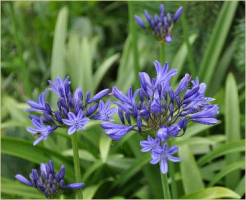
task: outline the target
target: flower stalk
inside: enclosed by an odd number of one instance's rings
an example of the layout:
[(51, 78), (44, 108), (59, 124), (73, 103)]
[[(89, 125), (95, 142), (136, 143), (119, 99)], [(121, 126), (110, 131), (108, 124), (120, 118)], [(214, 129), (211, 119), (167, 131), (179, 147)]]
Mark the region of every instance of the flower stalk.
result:
[(171, 196), (169, 188), (168, 179), (167, 174), (164, 174), (160, 172), (161, 176), (162, 186), (163, 191), (164, 199), (171, 199)]
[(139, 88), (138, 76), (138, 72), (140, 71), (139, 66), (138, 45), (137, 47), (138, 40), (137, 42), (137, 40), (136, 29), (134, 17), (134, 10), (133, 1), (129, 1), (128, 3), (129, 17), (130, 28), (131, 42), (133, 50), (133, 54), (134, 70), (134, 83), (135, 88)]
[[(71, 136), (73, 152), (74, 167), (75, 173), (75, 177), (77, 183), (81, 182), (81, 178), (80, 161), (78, 151), (77, 134), (76, 132), (71, 135)], [(83, 199), (83, 193), (81, 189), (77, 191), (76, 199)]]

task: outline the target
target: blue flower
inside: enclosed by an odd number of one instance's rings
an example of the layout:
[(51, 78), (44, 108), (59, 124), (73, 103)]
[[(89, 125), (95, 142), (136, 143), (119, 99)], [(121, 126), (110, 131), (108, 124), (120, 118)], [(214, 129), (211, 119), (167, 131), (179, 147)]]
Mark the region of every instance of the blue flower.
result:
[(114, 140), (119, 140), (127, 133), (134, 129), (134, 126), (129, 126), (117, 124), (109, 123), (110, 122), (105, 122), (101, 124), (102, 128), (104, 128), (105, 131), (108, 136)]
[(41, 111), (42, 112), (46, 110), (45, 101), (45, 96), (47, 92), (46, 90), (45, 92), (41, 93), (38, 98), (39, 103), (38, 101), (38, 103), (32, 100), (28, 100), (27, 102), (32, 108), (25, 109), (26, 112), (36, 111), (39, 112)]
[[(42, 112), (43, 118), (40, 123), (40, 116), (33, 115), (29, 115), (30, 119), (34, 120), (33, 123), (36, 128), (28, 128), (28, 131), (36, 135), (41, 135), (34, 143), (35, 145), (42, 140), (47, 139), (48, 135), (56, 128), (68, 128), (68, 133), (69, 135), (80, 129), (85, 129), (84, 125), (89, 122), (89, 118), (94, 119), (98, 119), (104, 121), (111, 121), (110, 117), (116, 112), (117, 108), (108, 109), (106, 104), (105, 108), (102, 108), (104, 104), (101, 100), (100, 110), (98, 112), (98, 103), (96, 102), (102, 98), (109, 93), (109, 89), (105, 89), (99, 92), (95, 95), (91, 97), (89, 90), (86, 94), (84, 99), (84, 93), (81, 87), (79, 87), (75, 90), (74, 95), (71, 91), (70, 86), (71, 83), (68, 76), (64, 81), (59, 77), (57, 77), (55, 82), (48, 81), (52, 88), (49, 88), (39, 95), (38, 102), (31, 100), (27, 102), (32, 108), (27, 109), (24, 111), (37, 111)], [(48, 90), (59, 95), (57, 102), (57, 109), (53, 110), (51, 107), (49, 102), (45, 102), (45, 96)], [(38, 122), (41, 125), (37, 125)]]
[(140, 150), (143, 152), (146, 152), (154, 150), (158, 147), (160, 146), (160, 139), (158, 138), (153, 139), (150, 135), (148, 135), (147, 140), (142, 141), (140, 142), (140, 146), (144, 147)]
[(215, 115), (219, 113), (218, 108), (218, 106), (216, 105), (212, 106), (211, 108), (207, 109), (206, 109), (191, 116), (190, 118), (193, 122), (202, 123), (200, 124), (210, 125), (218, 123), (218, 120), (214, 118)]
[(83, 114), (84, 114), (82, 110), (79, 110), (78, 114), (76, 116), (74, 113), (70, 112), (68, 114), (68, 119), (64, 119), (62, 120), (64, 124), (68, 125), (69, 126), (68, 130), (68, 134), (70, 135), (77, 131), (78, 130), (83, 130), (85, 129), (84, 125), (89, 122), (89, 118), (83, 116)]
[(39, 136), (39, 138), (38, 139), (34, 141), (33, 145), (35, 145), (39, 143), (40, 141), (44, 140), (48, 139), (47, 138), (50, 134), (51, 133), (56, 129), (57, 129), (57, 126), (52, 127), (48, 125), (49, 126), (45, 126), (43, 120), (41, 116), (39, 119), (35, 119), (35, 118), (32, 119), (32, 123), (35, 128), (29, 127), (28, 126), (27, 131), (35, 135)]
[(113, 121), (115, 120), (109, 118), (111, 117), (117, 112), (117, 108), (115, 107), (110, 109), (111, 102), (110, 99), (109, 99), (106, 104), (101, 100), (100, 99), (99, 106), (98, 114), (95, 115), (90, 118), (95, 119), (96, 119), (104, 121)]
[(66, 185), (64, 184), (65, 168), (66, 167), (62, 166), (59, 172), (55, 174), (53, 162), (51, 160), (47, 163), (42, 163), (40, 166), (40, 175), (38, 174), (38, 170), (34, 169), (32, 171), (30, 174), (30, 181), (23, 176), (19, 174), (16, 175), (15, 178), (25, 185), (36, 188), (39, 191), (43, 192), (46, 197), (46, 198), (53, 199), (57, 197), (65, 188), (76, 189), (81, 189), (83, 188), (85, 184), (83, 183), (75, 183)]
[[(145, 16), (148, 22), (149, 26), (152, 31), (153, 34), (158, 41), (163, 42), (171, 42), (172, 40), (172, 33), (174, 25), (179, 18), (182, 13), (183, 9), (183, 7), (180, 7), (176, 12), (174, 15), (173, 21), (171, 18), (171, 14), (169, 13), (167, 13), (165, 17), (165, 11), (164, 6), (162, 3), (160, 6), (160, 15), (155, 14), (153, 18), (146, 9), (144, 12)], [(144, 29), (147, 29), (146, 26), (142, 20), (139, 16), (135, 15), (135, 19), (138, 24)]]
[(56, 93), (57, 94), (62, 97), (64, 97), (68, 94), (69, 90), (69, 86), (71, 82), (69, 81), (69, 77), (66, 77), (65, 81), (64, 79), (64, 83), (63, 81), (59, 76), (58, 78), (57, 76), (56, 81), (55, 83), (50, 80), (49, 81), (48, 80), (49, 84), (53, 87), (48, 89), (49, 90)]
[(168, 171), (168, 165), (167, 160), (174, 162), (180, 162), (181, 160), (180, 158), (171, 156), (171, 155), (176, 153), (178, 151), (178, 147), (177, 146), (173, 146), (169, 148), (168, 149), (167, 144), (164, 144), (164, 146), (160, 146), (154, 150), (152, 152), (151, 157), (152, 155), (152, 160), (150, 162), (151, 164), (155, 164), (160, 163), (160, 169), (163, 174), (166, 174)]

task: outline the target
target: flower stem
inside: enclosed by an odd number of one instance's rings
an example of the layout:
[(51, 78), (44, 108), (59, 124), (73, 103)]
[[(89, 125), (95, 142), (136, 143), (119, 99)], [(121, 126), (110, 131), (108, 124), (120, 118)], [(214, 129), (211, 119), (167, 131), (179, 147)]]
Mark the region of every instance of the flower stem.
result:
[(25, 89), (28, 94), (29, 97), (32, 98), (32, 92), (30, 83), (29, 76), (25, 62), (23, 58), (23, 53), (21, 43), (19, 37), (19, 33), (17, 25), (17, 19), (14, 10), (13, 6), (13, 2), (9, 2), (10, 8), (10, 13), (13, 25), (14, 34), (15, 40), (16, 45), (19, 58), (24, 81)]
[(161, 65), (164, 65), (165, 61), (165, 42), (159, 42), (160, 54), (160, 61)]
[(129, 20), (130, 26), (131, 42), (133, 50), (134, 69), (134, 83), (135, 89), (139, 88), (139, 81), (137, 81), (138, 79), (138, 73), (140, 72), (139, 65), (138, 47), (138, 42), (136, 32), (136, 23), (134, 19), (134, 10), (133, 1), (128, 1)]
[[(71, 136), (73, 152), (74, 166), (75, 174), (75, 178), (77, 183), (81, 183), (81, 181), (82, 183), (81, 178), (80, 161), (78, 151), (77, 134), (76, 132), (71, 135)], [(83, 194), (82, 189), (79, 189), (77, 192), (77, 199), (83, 199)]]
[(170, 191), (169, 188), (167, 174), (162, 174), (160, 171), (161, 176), (162, 184), (163, 191), (164, 199), (171, 199)]

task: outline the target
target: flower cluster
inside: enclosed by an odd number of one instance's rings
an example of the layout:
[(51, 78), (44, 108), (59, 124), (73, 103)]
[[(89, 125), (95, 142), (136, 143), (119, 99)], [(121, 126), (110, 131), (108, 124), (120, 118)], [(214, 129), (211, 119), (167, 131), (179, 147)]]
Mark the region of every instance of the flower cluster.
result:
[[(110, 108), (110, 100), (107, 101), (106, 106), (100, 99), (109, 93), (109, 89), (105, 89), (101, 91), (92, 97), (91, 96), (89, 90), (85, 95), (82, 89), (79, 86), (74, 93), (73, 95), (70, 88), (70, 82), (68, 77), (63, 81), (60, 77), (56, 77), (56, 82), (49, 81), (51, 88), (45, 90), (45, 92), (41, 93), (38, 99), (38, 103), (32, 100), (26, 102), (32, 107), (24, 111), (31, 112), (37, 112), (42, 113), (42, 116), (30, 114), (29, 116), (32, 121), (32, 123), (35, 128), (31, 127), (27, 128), (28, 131), (34, 135), (39, 137), (34, 141), (34, 145), (45, 139), (56, 129), (60, 127), (68, 128), (68, 135), (72, 134), (78, 130), (82, 130), (85, 129), (84, 125), (88, 123), (90, 119), (93, 119), (105, 121), (111, 121), (110, 117), (116, 113), (117, 108)], [(58, 94), (57, 106), (57, 110), (52, 110), (49, 102), (45, 101), (45, 97), (48, 91)], [(100, 103), (96, 103), (99, 99)]]
[[(183, 9), (181, 6), (176, 12), (172, 20), (171, 15), (169, 12), (165, 17), (165, 11), (164, 6), (165, 5), (161, 4), (160, 9), (160, 15), (155, 14), (154, 18), (153, 16), (152, 18), (146, 9), (144, 12), (145, 16), (148, 22), (150, 27), (152, 30), (153, 34), (158, 41), (163, 42), (168, 42), (168, 43), (172, 41), (172, 33), (174, 24), (178, 19), (182, 13)], [(146, 29), (146, 27), (144, 23), (140, 17), (136, 15), (135, 14), (135, 19), (140, 26), (144, 29)]]
[(83, 183), (76, 183), (65, 185), (64, 179), (65, 173), (65, 168), (63, 165), (58, 173), (54, 173), (54, 166), (52, 161), (51, 160), (47, 163), (43, 163), (39, 166), (41, 171), (39, 176), (38, 170), (34, 169), (32, 171), (29, 176), (30, 177), (30, 181), (23, 176), (19, 174), (18, 174), (14, 177), (22, 183), (28, 186), (33, 187), (42, 192), (43, 192), (46, 197), (47, 198), (52, 199), (56, 197), (66, 188), (75, 189), (79, 189), (83, 188), (85, 184)]
[[(122, 124), (115, 124), (108, 122), (101, 123), (109, 137), (115, 140), (119, 140), (127, 133), (132, 130), (138, 131), (144, 136), (149, 135), (147, 140), (141, 142), (140, 145), (143, 147), (142, 152), (152, 151), (152, 164), (160, 162), (162, 172), (167, 173), (167, 159), (174, 162), (180, 161), (180, 159), (169, 155), (176, 153), (178, 149), (176, 146), (168, 148), (166, 142), (167, 144), (168, 139), (182, 135), (186, 130), (187, 124), (191, 121), (207, 125), (217, 124), (217, 119), (214, 118), (218, 111), (218, 106), (210, 104), (210, 102), (215, 99), (203, 96), (207, 85), (204, 83), (199, 83), (199, 79), (191, 80), (191, 76), (187, 74), (183, 77), (175, 90), (170, 85), (170, 79), (177, 74), (177, 69), (168, 69), (169, 67), (167, 61), (163, 66), (156, 60), (154, 64), (156, 70), (157, 76), (151, 80), (148, 74), (140, 71), (139, 76), (141, 87), (133, 93), (132, 88), (129, 88), (127, 96), (124, 94), (114, 86), (111, 94), (120, 101), (114, 102), (118, 107), (118, 113)], [(134, 118), (135, 123), (132, 122)]]

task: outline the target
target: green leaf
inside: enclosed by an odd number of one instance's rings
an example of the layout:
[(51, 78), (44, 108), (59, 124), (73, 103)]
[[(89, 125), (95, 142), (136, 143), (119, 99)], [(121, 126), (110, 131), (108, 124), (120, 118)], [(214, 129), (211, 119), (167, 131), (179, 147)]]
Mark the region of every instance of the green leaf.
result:
[(90, 43), (88, 38), (84, 37), (83, 36), (82, 41), (80, 47), (80, 64), (77, 72), (80, 74), (79, 81), (80, 79), (79, 85), (84, 89), (82, 90), (87, 91), (89, 90), (92, 94), (93, 96), (94, 92), (94, 88), (92, 86), (93, 82), (92, 71), (92, 66), (93, 58), (91, 54), (91, 48)]
[(6, 137), (2, 137), (1, 139), (2, 149), (2, 153), (5, 154), (18, 157), (38, 164), (42, 163), (46, 163), (49, 161), (50, 157), (54, 157), (57, 158), (53, 160), (55, 167), (56, 170), (60, 170), (61, 165), (64, 164), (66, 167), (66, 174), (67, 174), (66, 178), (72, 181), (74, 176), (72, 164), (69, 159), (68, 159), (60, 154), (49, 149), (39, 146), (33, 146), (32, 142), (27, 141), (13, 138)]
[(242, 197), (245, 193), (245, 174), (244, 176), (238, 184), (236, 188), (235, 187), (235, 192), (238, 194)]
[(132, 165), (135, 159), (131, 158), (124, 158), (123, 155), (119, 154), (120, 155), (110, 155), (107, 160), (107, 165), (109, 165), (111, 167), (116, 168), (121, 170), (125, 170), (129, 169)]
[[(238, 91), (237, 87), (236, 82), (232, 73), (229, 73), (226, 80), (225, 99), (225, 126), (227, 141), (230, 142), (235, 140), (239, 140), (241, 136), (240, 129), (240, 110), (238, 96)], [(237, 183), (239, 182), (240, 178), (240, 171), (236, 171), (226, 176), (226, 186), (232, 189), (234, 189)], [(240, 160), (240, 153), (232, 153), (234, 154), (226, 155), (226, 160), (227, 166), (228, 164), (236, 162)]]
[(184, 191), (185, 191), (185, 194), (188, 194), (204, 188), (204, 185), (202, 179), (201, 174), (197, 165), (194, 157), (191, 152), (191, 151), (187, 145), (180, 145), (179, 148), (178, 154), (182, 161), (180, 163), (181, 173)]
[(208, 153), (199, 159), (197, 163), (198, 163), (199, 166), (201, 166), (208, 162), (209, 161), (214, 159), (220, 156), (225, 155), (236, 152), (245, 151), (245, 140), (238, 140), (240, 141), (235, 141), (229, 142), (220, 146), (216, 148), (212, 151)]
[(210, 85), (214, 86), (212, 87), (208, 87), (208, 88), (210, 92), (211, 96), (214, 96), (219, 89), (222, 83), (223, 79), (224, 78), (228, 68), (229, 67), (233, 57), (235, 51), (237, 46), (236, 47), (236, 42), (232, 42), (229, 46), (225, 51), (222, 56), (219, 63), (218, 62), (218, 67), (215, 72), (213, 76), (213, 77), (212, 81)]
[(149, 153), (147, 153), (141, 156), (142, 157), (137, 158), (133, 164), (128, 170), (123, 172), (115, 182), (114, 180), (113, 187), (125, 185), (124, 184), (131, 178), (142, 169), (142, 167), (150, 161), (151, 157)]
[(97, 184), (92, 186), (86, 187), (83, 191), (83, 198), (86, 199), (93, 199), (94, 196), (99, 188), (103, 184), (107, 181), (112, 181), (112, 179), (110, 178), (106, 179), (105, 179), (101, 181)]
[(239, 161), (228, 165), (221, 170), (213, 179), (209, 184), (208, 186), (211, 187), (215, 184), (222, 178), (228, 174), (236, 170), (244, 168), (242, 169), (245, 169), (245, 160), (242, 161)]
[(59, 12), (55, 28), (55, 32), (54, 35), (52, 52), (51, 67), (51, 76), (52, 80), (55, 80), (56, 77), (59, 76), (62, 78), (66, 77), (65, 76), (65, 66), (64, 61), (65, 49), (65, 45), (67, 34), (67, 29), (68, 13), (68, 9), (65, 7), (59, 11)]
[(238, 194), (231, 190), (227, 188), (221, 187), (211, 187), (213, 188), (208, 188), (195, 192), (191, 194), (186, 195), (180, 198), (185, 199), (218, 199), (227, 198), (240, 199), (240, 196)]
[(112, 139), (107, 136), (106, 134), (102, 134), (100, 138), (99, 144), (99, 148), (101, 157), (103, 163), (106, 163), (110, 148), (111, 142), (112, 144)]
[[(66, 68), (64, 60), (65, 58), (65, 45), (67, 34), (68, 9), (65, 7), (59, 11), (58, 17), (56, 23), (54, 36), (52, 49), (51, 68), (51, 77), (52, 81), (55, 81), (56, 77), (58, 76), (62, 78), (65, 78), (66, 72)], [(67, 140), (58, 136), (57, 139), (57, 145), (61, 150), (66, 149), (67, 145)], [(52, 106), (56, 106), (57, 95), (53, 93), (51, 95), (51, 104)], [(44, 144), (47, 145), (49, 144)]]
[(119, 59), (119, 54), (117, 54), (119, 53), (115, 54), (106, 59), (98, 68), (94, 75), (93, 81), (93, 85), (94, 89), (96, 89), (104, 76), (108, 70), (109, 70), (111, 66), (112, 67), (114, 62)]
[(218, 17), (210, 40), (207, 48), (200, 65), (199, 76), (201, 78), (202, 82), (209, 83), (210, 83), (212, 77), (214, 73), (215, 68), (218, 62), (219, 57), (221, 54), (227, 36), (230, 30), (231, 24), (234, 18), (234, 14), (235, 14), (238, 3), (238, 1), (226, 1), (228, 2), (224, 2)]
[(16, 197), (20, 196), (24, 198), (28, 198), (43, 199), (44, 197), (44, 195), (36, 190), (35, 188), (27, 186), (17, 182), (18, 181), (11, 181), (11, 183), (2, 183), (1, 186), (1, 191), (3, 194), (14, 195)]
[[(176, 54), (170, 66), (171, 66), (171, 68), (179, 69), (178, 70), (178, 72), (176, 76), (175, 76), (171, 79), (171, 83), (175, 84), (177, 81), (179, 77), (183, 67), (186, 59), (187, 57), (188, 52), (187, 50), (186, 43), (184, 43), (180, 48)], [(197, 37), (197, 34), (194, 34), (189, 37), (189, 44), (192, 45), (195, 41)]]
[(100, 160), (95, 161), (91, 166), (90, 164), (90, 166), (85, 172), (83, 175), (82, 181), (83, 180), (85, 183), (86, 181), (92, 173), (98, 169), (102, 166), (103, 166), (104, 163)]
[[(79, 152), (79, 157), (80, 159), (92, 162), (93, 162), (97, 159), (94, 157), (94, 155), (87, 151), (82, 149), (80, 149)], [(64, 151), (63, 150), (62, 155), (67, 156), (73, 157), (73, 150), (71, 149), (69, 149)]]

